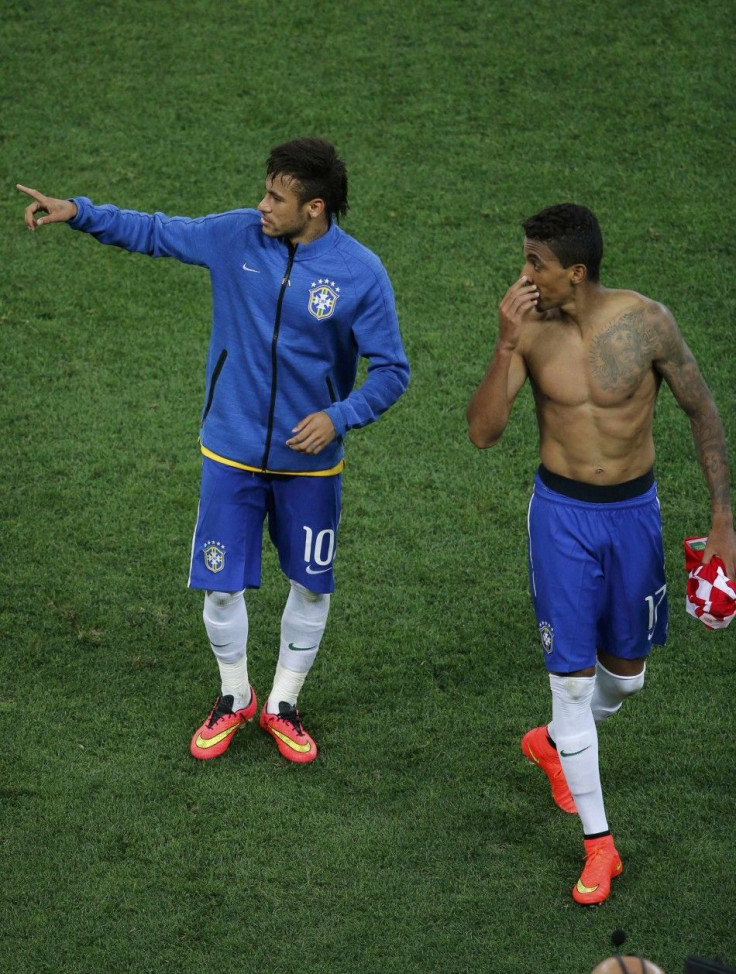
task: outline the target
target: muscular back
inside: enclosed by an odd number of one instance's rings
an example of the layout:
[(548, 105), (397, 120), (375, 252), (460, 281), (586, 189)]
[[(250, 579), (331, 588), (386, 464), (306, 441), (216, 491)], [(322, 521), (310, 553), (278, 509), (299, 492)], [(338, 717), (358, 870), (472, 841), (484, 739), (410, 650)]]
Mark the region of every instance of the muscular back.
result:
[(679, 334), (668, 312), (662, 306), (632, 291), (604, 291), (595, 305), (576, 321), (557, 310), (527, 323), (519, 349), (534, 391), (540, 435), (540, 458), (549, 469), (564, 476), (589, 483), (612, 484), (632, 479), (648, 471), (654, 462), (653, 417), (661, 376), (656, 364), (669, 356), (668, 347)]

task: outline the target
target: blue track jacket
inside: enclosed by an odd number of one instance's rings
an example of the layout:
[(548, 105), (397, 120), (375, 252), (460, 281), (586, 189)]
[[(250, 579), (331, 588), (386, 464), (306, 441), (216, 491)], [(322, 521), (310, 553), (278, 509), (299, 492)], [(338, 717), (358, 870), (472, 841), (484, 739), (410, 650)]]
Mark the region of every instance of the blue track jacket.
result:
[[(378, 257), (333, 223), (325, 234), (307, 245), (292, 246), (283, 239), (268, 238), (261, 230), (259, 211), (247, 208), (198, 218), (169, 217), (120, 209), (112, 205), (95, 206), (85, 197), (73, 198), (79, 210), (70, 227), (93, 235), (98, 241), (155, 257), (169, 257), (208, 268), (212, 283), (213, 311), (200, 439), (203, 452), (221, 462), (258, 471), (317, 475), (340, 471), (343, 461), (343, 437), (347, 430), (373, 422), (400, 397), (408, 385), (409, 365), (402, 344), (391, 283)], [(322, 410), (329, 415), (338, 437), (315, 457), (285, 447), (295, 425), (307, 415)], [(364, 383), (354, 389), (359, 359), (362, 355), (370, 361)]]

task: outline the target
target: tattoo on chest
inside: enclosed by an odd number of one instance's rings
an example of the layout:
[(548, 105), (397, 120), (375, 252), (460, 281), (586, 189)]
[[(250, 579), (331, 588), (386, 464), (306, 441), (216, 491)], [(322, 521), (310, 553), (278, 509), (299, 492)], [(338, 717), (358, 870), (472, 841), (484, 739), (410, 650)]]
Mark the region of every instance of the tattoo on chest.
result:
[(589, 353), (589, 359), (593, 375), (603, 390), (611, 392), (624, 392), (637, 386), (646, 372), (652, 368), (654, 336), (646, 320), (646, 315), (639, 310), (623, 314), (596, 336), (591, 345)]

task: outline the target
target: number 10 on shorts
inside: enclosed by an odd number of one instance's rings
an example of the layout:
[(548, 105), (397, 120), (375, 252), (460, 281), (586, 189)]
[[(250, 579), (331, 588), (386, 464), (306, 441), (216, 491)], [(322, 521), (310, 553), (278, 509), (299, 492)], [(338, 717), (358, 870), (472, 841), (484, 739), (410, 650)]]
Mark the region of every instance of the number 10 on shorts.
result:
[(324, 529), (315, 536), (313, 530), (307, 525), (302, 525), (305, 533), (304, 562), (308, 565), (313, 562), (318, 566), (323, 567), (331, 565), (335, 550), (335, 531), (331, 529)]

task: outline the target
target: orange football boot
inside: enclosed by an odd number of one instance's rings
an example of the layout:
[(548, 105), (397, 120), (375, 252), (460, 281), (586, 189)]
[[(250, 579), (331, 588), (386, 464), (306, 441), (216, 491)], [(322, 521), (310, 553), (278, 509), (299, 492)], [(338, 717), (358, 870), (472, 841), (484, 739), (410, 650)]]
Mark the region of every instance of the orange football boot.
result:
[(194, 758), (205, 760), (218, 757), (227, 750), (236, 732), (247, 722), (252, 721), (257, 709), (257, 701), (254, 689), (250, 685), (251, 699), (247, 707), (236, 711), (232, 711), (233, 695), (218, 696), (208, 718), (193, 736), (190, 745), (190, 752)]
[(622, 873), (623, 865), (614, 843), (613, 837), (609, 834), (600, 838), (584, 840), (586, 862), (580, 877), (572, 890), (573, 900), (584, 905), (596, 905), (603, 902), (610, 895), (611, 880)]
[(285, 702), (279, 702), (279, 714), (268, 713), (265, 704), (260, 715), (260, 727), (275, 739), (278, 749), (282, 756), (290, 761), (298, 763), (307, 763), (313, 761), (318, 755), (317, 745), (304, 728), (300, 714), (296, 709)]
[(546, 725), (529, 730), (524, 736), (521, 743), (522, 751), (529, 761), (539, 766), (547, 775), (551, 786), (553, 799), (560, 809), (571, 814), (576, 814), (577, 810), (573, 797), (567, 784), (557, 750), (549, 742)]

